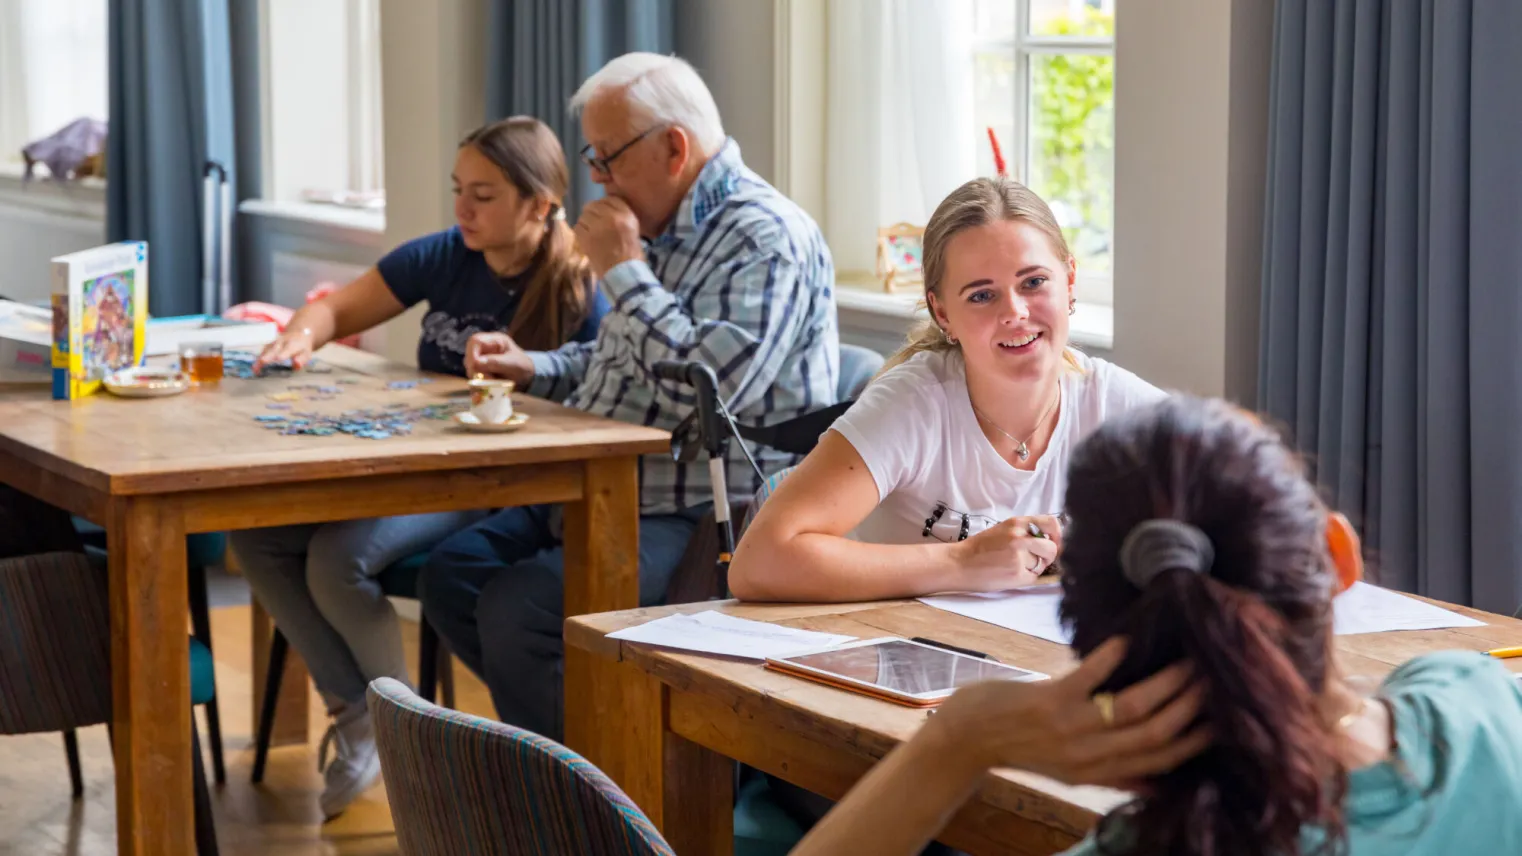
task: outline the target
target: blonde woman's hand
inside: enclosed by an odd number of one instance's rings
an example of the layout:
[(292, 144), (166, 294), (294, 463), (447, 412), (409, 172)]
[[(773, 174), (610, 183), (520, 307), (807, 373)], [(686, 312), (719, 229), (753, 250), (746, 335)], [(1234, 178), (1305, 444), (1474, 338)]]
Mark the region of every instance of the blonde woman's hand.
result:
[(1112, 722), (1107, 723), (1092, 696), (1125, 658), (1126, 643), (1114, 637), (1092, 651), (1076, 670), (1057, 680), (1034, 683), (995, 680), (967, 686), (947, 700), (925, 726), (960, 762), (982, 770), (997, 767), (1018, 768), (1068, 783), (1134, 788), (1140, 780), (1167, 772), (1207, 748), (1212, 736), (1207, 727), (1195, 725), (1204, 698), (1203, 687), (1193, 682), (1189, 665), (1172, 665), (1114, 695)]
[[(953, 546), (962, 572), (962, 583), (959, 588), (970, 591), (997, 591), (1032, 585), (1059, 555), (1061, 544), (1061, 527), (1055, 517), (1043, 515), (1008, 519)], [(1032, 534), (1032, 527), (1041, 532), (1040, 536)]]

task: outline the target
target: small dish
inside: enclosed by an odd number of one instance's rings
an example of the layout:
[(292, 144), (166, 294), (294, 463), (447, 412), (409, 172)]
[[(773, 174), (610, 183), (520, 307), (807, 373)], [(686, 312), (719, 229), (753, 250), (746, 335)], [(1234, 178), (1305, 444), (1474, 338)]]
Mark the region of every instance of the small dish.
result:
[(515, 412), (507, 421), (500, 423), (485, 423), (481, 421), (471, 411), (463, 411), (455, 414), (454, 421), (461, 426), (471, 431), (486, 433), (510, 432), (521, 428), (530, 418), (528, 414), (521, 412)]
[(188, 375), (181, 371), (171, 369), (147, 367), (138, 367), (115, 372), (107, 376), (102, 382), (107, 391), (120, 397), (147, 398), (171, 396), (185, 392), (191, 385)]

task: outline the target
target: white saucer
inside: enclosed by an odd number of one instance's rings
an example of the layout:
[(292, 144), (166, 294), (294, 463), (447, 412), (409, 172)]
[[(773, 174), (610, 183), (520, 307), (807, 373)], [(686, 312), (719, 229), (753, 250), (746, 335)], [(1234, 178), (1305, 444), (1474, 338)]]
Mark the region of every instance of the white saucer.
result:
[(516, 412), (507, 421), (500, 423), (482, 423), (471, 411), (463, 411), (455, 414), (454, 421), (468, 430), (486, 433), (510, 432), (521, 428), (530, 418), (527, 413)]
[(191, 385), (189, 378), (185, 373), (169, 369), (141, 367), (121, 370), (108, 375), (102, 382), (107, 391), (120, 397), (143, 398), (162, 397), (175, 395), (185, 392)]

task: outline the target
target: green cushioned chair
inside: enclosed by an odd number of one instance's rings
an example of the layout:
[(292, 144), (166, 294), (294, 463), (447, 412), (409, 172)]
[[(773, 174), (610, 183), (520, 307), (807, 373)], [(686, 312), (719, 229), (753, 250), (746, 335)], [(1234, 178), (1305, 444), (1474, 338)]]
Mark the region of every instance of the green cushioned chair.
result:
[[(0, 560), (0, 625), (6, 632), (0, 643), (0, 735), (63, 731), (75, 798), (83, 794), (75, 729), (112, 722), (112, 690), (108, 580), (101, 559), (70, 551)], [(202, 753), (192, 750), (197, 852), (202, 856), (215, 856), (218, 852)], [(204, 704), (216, 697), (211, 651), (193, 638), (188, 639), (192, 704)], [(200, 745), (193, 715), (190, 739), (194, 747)]]

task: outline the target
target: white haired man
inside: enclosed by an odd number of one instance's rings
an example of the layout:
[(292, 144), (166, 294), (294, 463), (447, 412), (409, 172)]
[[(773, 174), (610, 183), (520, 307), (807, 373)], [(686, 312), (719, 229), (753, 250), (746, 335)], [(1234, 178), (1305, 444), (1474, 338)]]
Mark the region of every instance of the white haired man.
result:
[[(533, 394), (564, 400), (570, 406), (632, 423), (674, 429), (693, 408), (690, 390), (655, 378), (651, 367), (660, 360), (700, 360), (714, 370), (727, 406), (741, 423), (772, 424), (835, 402), (839, 363), (831, 255), (817, 226), (801, 209), (743, 165), (738, 145), (726, 136), (712, 95), (690, 64), (673, 57), (639, 53), (618, 57), (586, 81), (572, 100), (588, 144), (582, 156), (607, 197), (587, 204), (576, 225), (577, 238), (614, 305), (595, 342), (527, 353), (505, 334), (477, 334), (467, 346), (466, 371), (511, 379)], [(507, 509), (439, 544), (421, 575), (420, 594), (426, 615), (456, 654), (486, 682), (502, 720), (559, 740), (562, 734), (563, 564), (558, 507)], [(705, 464), (683, 464), (656, 454), (641, 461), (640, 602), (658, 603), (713, 492)], [(737, 449), (726, 463), (728, 483), (742, 496), (760, 485)], [(759, 449), (764, 467), (786, 467), (793, 458)]]

